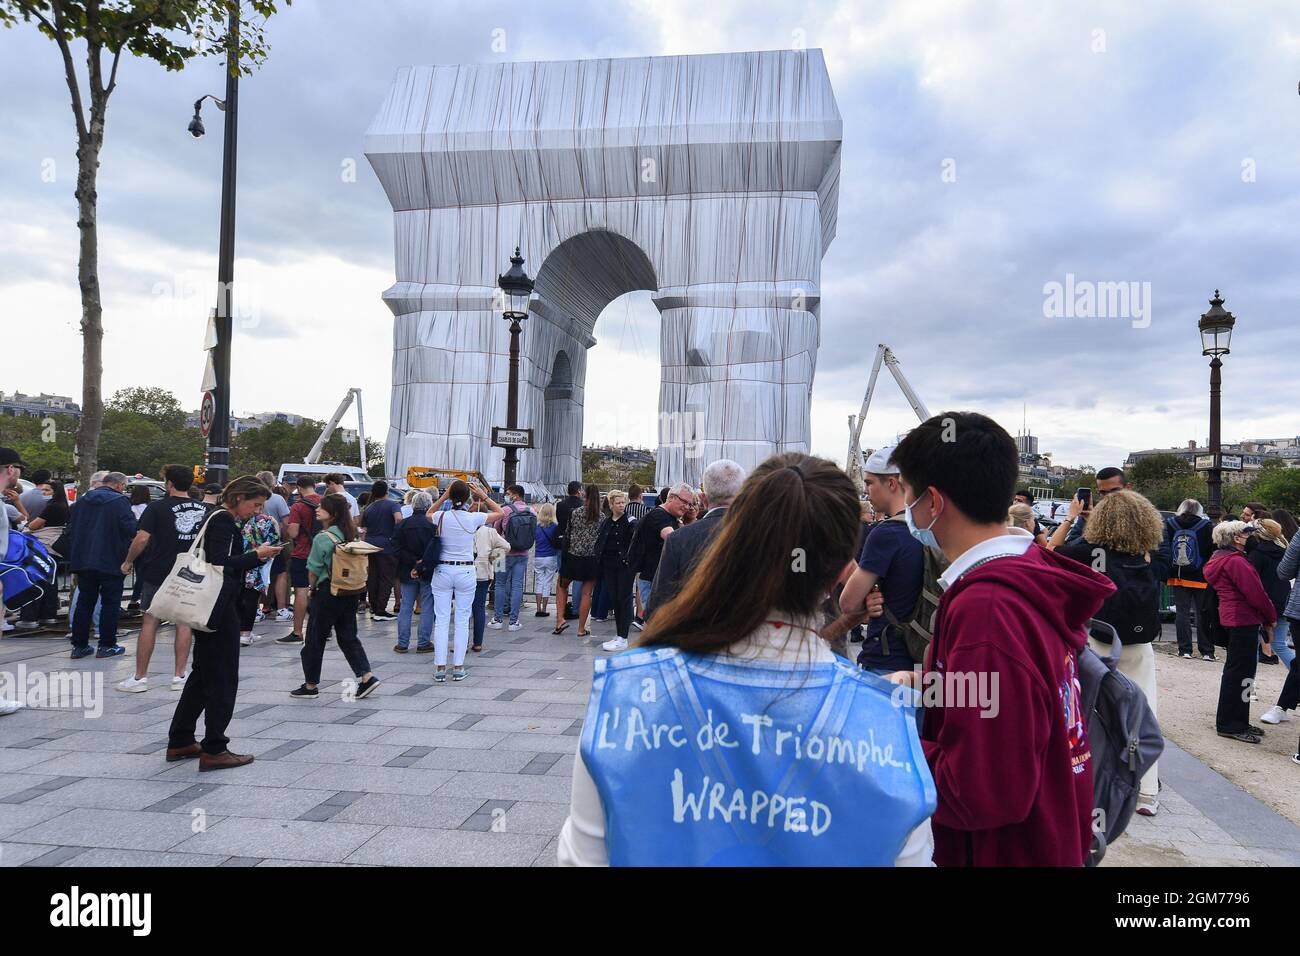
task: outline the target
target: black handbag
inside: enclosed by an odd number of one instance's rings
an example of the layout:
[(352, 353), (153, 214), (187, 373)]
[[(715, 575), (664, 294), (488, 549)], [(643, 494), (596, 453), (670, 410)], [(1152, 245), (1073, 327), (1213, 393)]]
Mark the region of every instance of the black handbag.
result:
[(417, 567), (417, 572), (420, 578), (426, 582), (431, 581), (437, 567), (441, 560), (442, 546), (440, 534), (441, 521), (433, 523), (434, 533), (427, 543), (422, 557)]

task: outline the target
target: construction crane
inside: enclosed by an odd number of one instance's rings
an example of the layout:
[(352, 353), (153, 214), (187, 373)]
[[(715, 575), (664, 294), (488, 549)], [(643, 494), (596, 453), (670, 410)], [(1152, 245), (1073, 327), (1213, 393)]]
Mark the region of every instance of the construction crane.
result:
[(358, 435), (361, 469), (363, 473), (368, 473), (368, 467), (360, 388), (353, 387), (349, 390), (331, 418), (326, 424), (319, 437), (303, 461), (307, 464), (316, 464), (329, 438), (355, 399), (358, 413)]
[(846, 471), (861, 494), (865, 487), (862, 470), (862, 456), (860, 444), (860, 436), (878, 378), (882, 363), (887, 367), (914, 411), (922, 422), (930, 418), (930, 413), (903, 374), (896, 357), (888, 346), (882, 343), (878, 347), (860, 411), (857, 416), (848, 416), (850, 440), (846, 464)]

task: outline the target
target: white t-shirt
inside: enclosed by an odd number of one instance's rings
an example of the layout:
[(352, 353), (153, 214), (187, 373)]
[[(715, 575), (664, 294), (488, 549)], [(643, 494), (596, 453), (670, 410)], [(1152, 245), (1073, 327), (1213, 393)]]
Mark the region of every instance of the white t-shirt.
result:
[(485, 513), (471, 513), (460, 510), (453, 510), (430, 515), (430, 521), (439, 527), (442, 540), (441, 556), (443, 561), (472, 561), (474, 557), (473, 541), (475, 531), (486, 523), (489, 515)]
[(359, 517), (360, 513), (357, 499), (351, 494), (345, 490), (339, 492), (349, 503), (351, 511), (351, 516), (355, 518)]

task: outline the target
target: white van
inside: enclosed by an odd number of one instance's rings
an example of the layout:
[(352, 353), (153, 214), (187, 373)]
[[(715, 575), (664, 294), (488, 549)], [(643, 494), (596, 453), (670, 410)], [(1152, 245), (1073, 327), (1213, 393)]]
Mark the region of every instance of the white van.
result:
[(305, 463), (287, 463), (280, 466), (277, 477), (277, 482), (288, 487), (294, 485), (299, 477), (310, 476), (319, 482), (324, 480), (325, 475), (337, 473), (344, 475), (348, 481), (364, 482), (368, 484), (374, 480), (358, 467), (345, 465), (337, 462), (320, 462), (315, 464)]

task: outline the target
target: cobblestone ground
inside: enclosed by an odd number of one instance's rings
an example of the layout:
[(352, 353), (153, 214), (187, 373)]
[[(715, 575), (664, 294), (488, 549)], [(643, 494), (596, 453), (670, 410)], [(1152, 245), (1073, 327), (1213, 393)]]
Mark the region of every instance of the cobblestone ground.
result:
[[(597, 648), (575, 638), (576, 623), (558, 638), (529, 605), (520, 632), (488, 630), (485, 653), (470, 655), (468, 680), (434, 685), (432, 655), (394, 653), (395, 623), (361, 623), (362, 638), (381, 686), (365, 701), (345, 700), (342, 683), (352, 676), (336, 647), (327, 648), (320, 700), (292, 701), (286, 693), (302, 681), (297, 648), (273, 644), (286, 625), (259, 624), (259, 642), (242, 651), (238, 703), (230, 732), (232, 749), (258, 757), (248, 768), (199, 775), (196, 760), (168, 765), (163, 758), (167, 728), (178, 696), (167, 688), (171, 664), (170, 628), (161, 632), (146, 694), (124, 694), (111, 687), (134, 669), (134, 636), (124, 638), (129, 653), (114, 660), (69, 660), (66, 640), (33, 638), (0, 641), (0, 672), (103, 674), (102, 715), (91, 717), (79, 709), (27, 709), (0, 719), (0, 866), (218, 865), (554, 865), (555, 839), (567, 812), (573, 761)], [(1107, 856), (1108, 865), (1300, 864), (1300, 829), (1173, 745), (1162, 761), (1162, 812), (1152, 820), (1138, 818)], [(592, 625), (597, 641), (612, 636), (613, 623)]]

